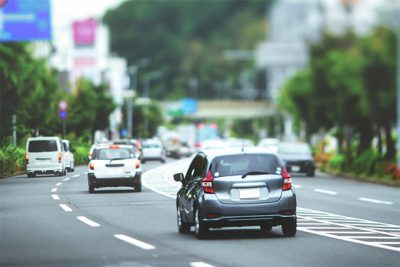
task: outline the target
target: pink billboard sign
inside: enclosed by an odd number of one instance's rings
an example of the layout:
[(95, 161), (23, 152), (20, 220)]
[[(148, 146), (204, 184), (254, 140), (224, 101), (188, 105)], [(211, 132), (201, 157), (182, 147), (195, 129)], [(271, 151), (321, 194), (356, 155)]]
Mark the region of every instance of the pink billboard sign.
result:
[(75, 21), (72, 26), (73, 28), (73, 34), (74, 44), (77, 46), (93, 46), (95, 42), (96, 35), (97, 21), (94, 19), (86, 19), (88, 20)]

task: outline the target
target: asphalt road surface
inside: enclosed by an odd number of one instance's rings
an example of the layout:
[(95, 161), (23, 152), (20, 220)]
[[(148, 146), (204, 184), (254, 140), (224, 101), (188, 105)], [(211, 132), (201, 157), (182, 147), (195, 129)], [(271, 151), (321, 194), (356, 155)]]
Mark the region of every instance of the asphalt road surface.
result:
[(296, 176), (293, 181), (298, 200), (298, 232), (295, 238), (284, 238), (279, 227), (275, 227), (269, 234), (262, 234), (257, 227), (214, 229), (206, 240), (197, 240), (193, 234), (179, 234), (176, 225), (175, 194), (179, 185), (171, 179), (173, 173), (186, 171), (188, 159), (177, 161), (170, 160), (165, 164), (150, 162), (144, 164), (143, 191), (136, 194), (130, 187), (107, 188), (97, 189), (93, 195), (88, 193), (86, 174), (87, 168), (81, 167), (63, 177), (41, 176), (30, 178), (18, 176), (0, 180), (0, 266), (175, 266), (198, 267), (225, 266), (400, 266), (400, 189), (347, 180), (319, 173), (315, 178)]

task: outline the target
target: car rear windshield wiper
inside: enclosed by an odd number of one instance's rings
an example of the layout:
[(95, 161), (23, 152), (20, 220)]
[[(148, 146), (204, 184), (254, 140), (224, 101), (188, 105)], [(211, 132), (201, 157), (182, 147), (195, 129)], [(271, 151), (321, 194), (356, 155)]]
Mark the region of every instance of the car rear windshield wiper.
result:
[(127, 158), (112, 158), (114, 159), (110, 159), (110, 163), (115, 160), (123, 160)]
[(272, 174), (268, 172), (255, 171), (251, 171), (249, 172), (248, 172), (242, 176), (242, 179), (248, 176), (249, 175), (257, 175), (268, 174)]

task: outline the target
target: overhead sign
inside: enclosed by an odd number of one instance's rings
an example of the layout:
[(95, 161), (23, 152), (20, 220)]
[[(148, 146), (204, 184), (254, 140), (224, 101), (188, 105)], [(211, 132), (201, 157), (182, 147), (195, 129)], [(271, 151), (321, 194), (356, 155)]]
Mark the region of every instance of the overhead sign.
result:
[(44, 40), (51, 40), (51, 15), (50, 0), (0, 0), (0, 24), (0, 41), (7, 42), (33, 41)]

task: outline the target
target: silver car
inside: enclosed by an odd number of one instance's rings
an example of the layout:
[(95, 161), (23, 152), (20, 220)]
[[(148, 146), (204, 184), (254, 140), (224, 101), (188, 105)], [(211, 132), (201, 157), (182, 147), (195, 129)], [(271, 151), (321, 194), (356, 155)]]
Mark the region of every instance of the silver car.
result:
[(199, 151), (193, 159), (185, 175), (181, 173), (174, 174), (174, 180), (181, 182), (182, 186), (177, 194), (177, 217), (178, 229), (180, 233), (189, 232), (191, 226), (195, 226), (195, 232), (198, 238), (204, 237), (210, 228), (216, 228), (232, 226), (260, 226), (262, 231), (270, 231), (273, 226), (281, 225), (284, 236), (295, 236), (297, 227), (296, 208), (296, 195), (292, 188), (290, 176), (287, 172), (282, 161), (277, 154), (263, 148), (240, 148), (234, 149), (215, 150), (204, 153)]

